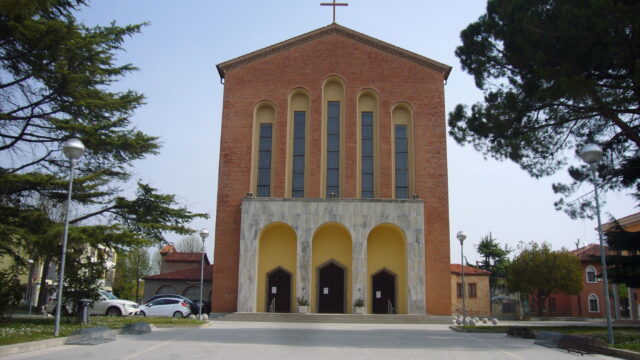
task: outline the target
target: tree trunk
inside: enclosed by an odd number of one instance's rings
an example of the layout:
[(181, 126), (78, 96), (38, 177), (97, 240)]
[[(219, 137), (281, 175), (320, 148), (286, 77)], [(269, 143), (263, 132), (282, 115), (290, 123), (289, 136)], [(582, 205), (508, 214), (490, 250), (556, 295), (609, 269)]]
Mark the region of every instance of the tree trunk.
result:
[(40, 282), (40, 289), (37, 304), (37, 311), (40, 312), (44, 309), (48, 301), (48, 291), (46, 283), (48, 276), (50, 264), (52, 260), (51, 255), (47, 255), (44, 260)]

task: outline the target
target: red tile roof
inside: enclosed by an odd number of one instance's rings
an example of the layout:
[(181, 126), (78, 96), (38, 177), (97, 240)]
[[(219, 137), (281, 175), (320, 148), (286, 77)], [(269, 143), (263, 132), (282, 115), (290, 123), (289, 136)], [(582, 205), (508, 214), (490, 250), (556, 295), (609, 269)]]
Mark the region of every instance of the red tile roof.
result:
[[(199, 264), (201, 261), (202, 253), (197, 252), (172, 252), (164, 257), (164, 261), (171, 262), (194, 262)], [(210, 263), (207, 255), (205, 253), (205, 264), (209, 265)]]
[(161, 255), (162, 254), (166, 254), (171, 253), (177, 251), (174, 245), (170, 244), (169, 244), (165, 246), (160, 250)]
[[(600, 249), (599, 244), (589, 244), (585, 246), (568, 252), (577, 256), (580, 260), (589, 261), (595, 261), (594, 257), (600, 257)], [(605, 245), (605, 254), (608, 250), (608, 247)]]
[[(201, 270), (199, 266), (197, 267), (189, 268), (161, 274), (147, 276), (143, 278), (146, 280), (188, 280), (193, 281), (200, 280)], [(203, 279), (211, 282), (214, 265), (205, 265), (204, 270)]]
[[(489, 271), (487, 271), (473, 267), (469, 266), (464, 266), (464, 271), (465, 275), (489, 275), (492, 273)], [(450, 269), (452, 274), (461, 274), (462, 272), (462, 268), (460, 264), (450, 264)]]

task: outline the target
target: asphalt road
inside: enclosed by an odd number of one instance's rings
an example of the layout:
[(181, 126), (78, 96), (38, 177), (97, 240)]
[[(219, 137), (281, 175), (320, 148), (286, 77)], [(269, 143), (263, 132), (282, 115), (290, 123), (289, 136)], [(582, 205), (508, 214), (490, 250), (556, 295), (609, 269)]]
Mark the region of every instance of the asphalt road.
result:
[(84, 360), (133, 359), (139, 360), (218, 359), (302, 360), (325, 359), (335, 360), (350, 359), (385, 360), (426, 359), (520, 360), (591, 359), (615, 359), (600, 355), (581, 355), (535, 345), (532, 340), (514, 339), (501, 334), (470, 334), (453, 332), (445, 325), (354, 324), (227, 322), (213, 322), (210, 326), (202, 328), (187, 328), (155, 329), (152, 333), (144, 335), (118, 335), (116, 341), (93, 346), (67, 345), (4, 357), (3, 360), (31, 359), (54, 360), (80, 359)]

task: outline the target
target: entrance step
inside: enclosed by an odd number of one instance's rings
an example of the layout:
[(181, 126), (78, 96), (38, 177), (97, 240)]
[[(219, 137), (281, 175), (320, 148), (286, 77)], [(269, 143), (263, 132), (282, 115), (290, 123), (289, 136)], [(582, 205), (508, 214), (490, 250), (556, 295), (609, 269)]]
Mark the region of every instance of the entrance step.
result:
[(217, 321), (235, 321), (258, 322), (288, 322), (311, 323), (363, 323), (416, 324), (451, 324), (451, 316), (419, 315), (391, 315), (369, 314), (322, 314), (312, 313), (308, 314), (296, 313), (259, 313), (237, 312), (216, 318)]

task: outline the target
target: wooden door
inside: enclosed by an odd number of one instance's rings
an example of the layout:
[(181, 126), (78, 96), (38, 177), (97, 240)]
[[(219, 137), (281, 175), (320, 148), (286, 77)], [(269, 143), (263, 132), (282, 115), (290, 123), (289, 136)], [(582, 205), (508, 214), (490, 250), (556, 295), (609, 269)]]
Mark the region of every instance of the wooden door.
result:
[(373, 308), (372, 310), (374, 314), (382, 314), (395, 313), (396, 304), (395, 297), (395, 275), (385, 270), (383, 270), (374, 275), (372, 279), (372, 286), (373, 290), (372, 295), (372, 302)]
[(290, 312), (291, 300), (291, 276), (288, 272), (281, 268), (280, 268), (268, 274), (267, 300), (267, 304), (266, 306), (267, 312), (271, 311), (271, 306), (273, 306), (275, 312), (287, 313)]
[(319, 286), (318, 291), (318, 313), (344, 313), (345, 293), (345, 270), (333, 263), (330, 263), (320, 269), (318, 274), (319, 278), (318, 282)]

